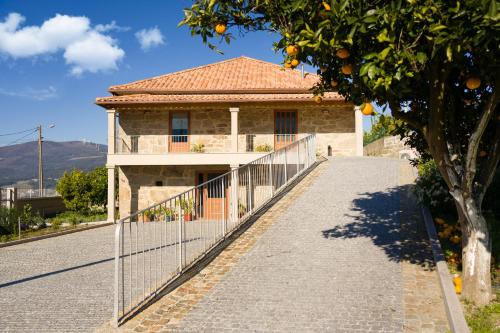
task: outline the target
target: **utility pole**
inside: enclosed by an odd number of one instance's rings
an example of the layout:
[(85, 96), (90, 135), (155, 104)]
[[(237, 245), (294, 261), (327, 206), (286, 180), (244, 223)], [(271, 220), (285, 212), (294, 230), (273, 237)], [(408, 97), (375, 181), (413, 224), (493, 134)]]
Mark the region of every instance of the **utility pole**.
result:
[(39, 194), (40, 198), (42, 196), (43, 186), (43, 174), (42, 145), (42, 127), (40, 124), (38, 127), (38, 170), (39, 190)]

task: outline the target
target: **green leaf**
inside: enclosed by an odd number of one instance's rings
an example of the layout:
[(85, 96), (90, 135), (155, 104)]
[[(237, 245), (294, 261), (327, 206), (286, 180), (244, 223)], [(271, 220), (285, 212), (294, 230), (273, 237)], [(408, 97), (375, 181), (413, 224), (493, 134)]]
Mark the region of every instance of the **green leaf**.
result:
[(387, 29), (383, 29), (378, 35), (377, 37), (376, 37), (380, 44), (381, 43), (386, 42), (390, 42), (390, 38), (387, 35), (388, 32)]
[(385, 59), (391, 50), (393, 48), (390, 46), (388, 47), (387, 47), (382, 51), (378, 54), (378, 58), (381, 60), (385, 60)]
[(490, 4), (488, 12), (488, 16), (492, 18), (494, 18), (497, 14), (497, 7), (496, 0), (490, 0)]
[(453, 56), (453, 52), (451, 44), (447, 46), (446, 53), (448, 61), (450, 61), (451, 63)]
[(435, 24), (431, 26), (429, 30), (431, 32), (436, 32), (447, 28), (447, 26), (440, 24)]
[(365, 76), (367, 73), (370, 66), (374, 66), (373, 65), (372, 63), (368, 63), (364, 64), (360, 69), (359, 74), (361, 76)]
[(418, 52), (415, 57), (417, 61), (418, 62), (422, 64), (424, 64), (427, 60), (427, 55), (423, 52)]
[(374, 58), (377, 57), (378, 54), (375, 52), (373, 52), (368, 54), (364, 56), (363, 55), (363, 59), (369, 60)]

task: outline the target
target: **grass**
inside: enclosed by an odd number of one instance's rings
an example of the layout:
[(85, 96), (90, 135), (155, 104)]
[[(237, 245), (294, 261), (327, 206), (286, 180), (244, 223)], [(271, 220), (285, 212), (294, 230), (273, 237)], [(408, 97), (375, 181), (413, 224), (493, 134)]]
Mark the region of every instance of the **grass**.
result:
[[(21, 239), (26, 239), (60, 232), (70, 230), (78, 229), (87, 227), (88, 223), (106, 220), (107, 216), (103, 211), (98, 210), (87, 214), (84, 214), (76, 212), (64, 212), (52, 218), (46, 219), (46, 222), (51, 225), (37, 229), (22, 230), (21, 234)], [(17, 232), (13, 234), (0, 235), (0, 243), (18, 240), (19, 236)]]
[(500, 332), (500, 293), (497, 292), (495, 300), (488, 305), (484, 307), (479, 308), (467, 302), (464, 302), (464, 309), (466, 313), (466, 319), (472, 333), (487, 333), (494, 332), (496, 333)]

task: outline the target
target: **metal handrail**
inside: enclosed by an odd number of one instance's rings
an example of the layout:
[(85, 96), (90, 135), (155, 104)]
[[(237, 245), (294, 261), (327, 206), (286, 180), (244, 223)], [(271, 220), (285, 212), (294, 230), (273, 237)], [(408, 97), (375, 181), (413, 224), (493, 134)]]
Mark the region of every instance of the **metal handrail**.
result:
[(172, 197), (138, 211), (118, 221), (115, 232), (114, 322), (117, 327), (120, 321), (153, 297), (194, 264), (202, 258), (258, 210), (270, 201), (289, 184), (313, 165), (316, 158), (316, 135), (312, 134), (291, 144), (207, 181)]

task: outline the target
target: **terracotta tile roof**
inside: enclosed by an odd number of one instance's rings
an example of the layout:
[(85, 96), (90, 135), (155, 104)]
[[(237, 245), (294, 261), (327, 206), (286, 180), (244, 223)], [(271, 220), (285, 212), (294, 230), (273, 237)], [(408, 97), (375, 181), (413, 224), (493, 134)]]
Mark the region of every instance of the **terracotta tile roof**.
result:
[[(266, 102), (310, 102), (314, 103), (312, 93), (306, 93), (274, 94), (268, 93), (264, 94), (259, 94), (171, 94), (167, 95), (149, 94), (134, 94), (118, 96), (101, 97), (96, 99), (96, 104), (106, 107), (109, 106), (124, 104), (130, 105), (145, 104), (186, 104), (191, 103), (195, 104), (212, 103), (243, 103)], [(335, 93), (327, 92), (323, 97), (323, 102), (334, 102), (345, 101), (342, 97)]]
[[(297, 70), (284, 69), (279, 65), (242, 56), (240, 57), (156, 77), (126, 84), (113, 86), (108, 89), (114, 96), (96, 98), (96, 104), (104, 107), (147, 104), (232, 103), (295, 102), (313, 102), (311, 89), (320, 78), (315, 74), (307, 73), (302, 77), (301, 71)], [(335, 93), (327, 93), (324, 97), (324, 102), (344, 100), (341, 96)]]
[(272, 63), (241, 56), (223, 61), (151, 78), (121, 85), (111, 86), (108, 91), (117, 94), (136, 92), (149, 93), (188, 93), (211, 92), (215, 93), (232, 92), (267, 91), (271, 90), (280, 91), (306, 91), (313, 87), (319, 78), (316, 74), (307, 73), (303, 79), (300, 70), (283, 70), (282, 66)]

